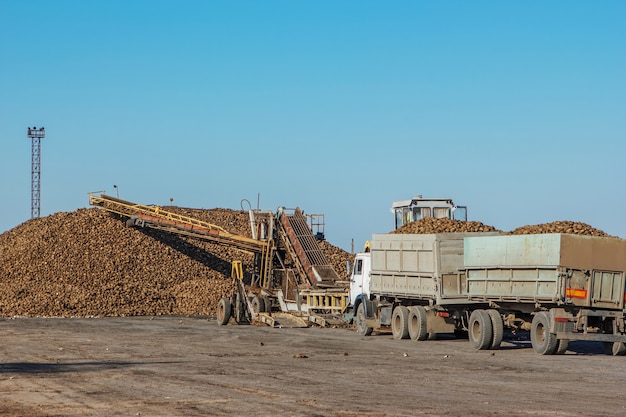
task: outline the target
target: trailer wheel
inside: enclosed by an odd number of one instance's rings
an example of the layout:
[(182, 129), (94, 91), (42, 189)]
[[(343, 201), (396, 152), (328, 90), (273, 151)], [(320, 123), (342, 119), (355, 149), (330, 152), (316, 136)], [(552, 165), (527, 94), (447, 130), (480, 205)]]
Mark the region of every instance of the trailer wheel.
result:
[(254, 297), (253, 295), (251, 302), (252, 308), (255, 314), (265, 312), (265, 302), (263, 298), (261, 296), (255, 295)]
[(490, 316), (493, 332), (492, 341), (491, 339), (490, 349), (499, 349), (503, 338), (504, 330), (504, 325), (502, 317), (498, 311), (494, 309), (489, 309), (485, 312)]
[(229, 298), (222, 298), (218, 304), (217, 315), (217, 320), (219, 325), (226, 325), (232, 315), (232, 305)]
[(427, 314), (425, 308), (421, 306), (414, 306), (409, 308), (408, 328), (410, 339), (417, 341), (422, 341), (428, 339), (427, 326)]
[(603, 345), (605, 353), (610, 355), (617, 356), (624, 356), (626, 353), (626, 344), (623, 342), (603, 342)]
[(558, 341), (555, 334), (550, 333), (550, 320), (547, 312), (538, 312), (533, 319), (532, 322), (530, 334), (531, 342), (533, 349), (538, 353), (545, 355), (553, 355), (557, 350), (557, 345)]
[(358, 334), (362, 336), (370, 336), (373, 331), (373, 327), (366, 327), (366, 319), (365, 302), (361, 302), (358, 306), (355, 318), (356, 329)]
[(409, 336), (408, 324), (408, 320), (409, 312), (406, 306), (399, 305), (394, 308), (392, 315), (392, 321), (391, 326), (394, 339), (407, 339)]
[(492, 343), (493, 337), (493, 328), (491, 318), (489, 314), (485, 310), (477, 309), (472, 312), (470, 316), (468, 328), (468, 334), (470, 343), (475, 349), (482, 350), (489, 349)]
[(569, 343), (569, 339), (558, 339), (557, 348), (555, 352), (555, 355), (562, 355), (567, 351)]

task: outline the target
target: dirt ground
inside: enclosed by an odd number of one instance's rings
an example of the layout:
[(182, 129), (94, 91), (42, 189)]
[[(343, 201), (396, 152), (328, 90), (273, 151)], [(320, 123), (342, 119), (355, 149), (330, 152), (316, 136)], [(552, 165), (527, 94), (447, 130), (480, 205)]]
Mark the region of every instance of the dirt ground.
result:
[(358, 336), (352, 329), (295, 328), (281, 329), (257, 326), (220, 326), (205, 317), (157, 317), (73, 319), (37, 318), (3, 319), (0, 323), (0, 415), (29, 417), (52, 416), (207, 416), (236, 415), (281, 416), (626, 416), (626, 357), (605, 356), (600, 345), (588, 342), (570, 343), (570, 350), (564, 356), (542, 356), (535, 353), (527, 341), (505, 343), (499, 351), (474, 351), (466, 340), (450, 338), (420, 342), (392, 340), (391, 335)]

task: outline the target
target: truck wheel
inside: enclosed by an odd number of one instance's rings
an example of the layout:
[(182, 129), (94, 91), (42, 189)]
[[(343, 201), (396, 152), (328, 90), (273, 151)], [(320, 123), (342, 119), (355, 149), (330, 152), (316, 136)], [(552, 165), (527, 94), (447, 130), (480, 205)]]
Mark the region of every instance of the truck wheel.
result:
[(551, 355), (555, 353), (557, 349), (557, 340), (556, 335), (550, 333), (550, 320), (547, 312), (538, 312), (533, 319), (532, 322), (530, 334), (531, 342), (533, 349), (538, 353), (545, 355)]
[(414, 306), (409, 308), (408, 327), (409, 335), (411, 340), (418, 341), (422, 341), (428, 339), (427, 326), (427, 314), (425, 308), (421, 306)]
[(569, 339), (558, 339), (557, 348), (555, 352), (555, 355), (562, 355), (567, 351), (569, 343)]
[(477, 309), (472, 312), (470, 316), (468, 328), (468, 334), (470, 343), (475, 349), (480, 350), (489, 349), (492, 343), (493, 337), (493, 328), (490, 315), (485, 310)]
[(356, 329), (358, 334), (362, 336), (370, 336), (373, 331), (373, 327), (366, 327), (366, 319), (365, 302), (361, 302), (358, 306), (355, 318)]
[(232, 314), (232, 304), (228, 298), (222, 298), (218, 304), (217, 313), (217, 320), (219, 325), (226, 325), (228, 322)]
[(622, 342), (603, 342), (603, 345), (605, 353), (610, 355), (617, 356), (622, 356), (626, 354), (626, 345)]
[(394, 308), (392, 316), (392, 321), (391, 326), (394, 339), (407, 339), (409, 335), (408, 330), (408, 318), (409, 312), (406, 306), (399, 305)]
[(255, 295), (254, 297), (253, 295), (251, 302), (252, 308), (255, 314), (265, 312), (265, 304), (264, 300), (261, 296)]
[(489, 309), (485, 312), (490, 316), (493, 331), (493, 335), (490, 346), (490, 349), (499, 349), (503, 338), (504, 330), (504, 325), (502, 317), (498, 311), (494, 309)]

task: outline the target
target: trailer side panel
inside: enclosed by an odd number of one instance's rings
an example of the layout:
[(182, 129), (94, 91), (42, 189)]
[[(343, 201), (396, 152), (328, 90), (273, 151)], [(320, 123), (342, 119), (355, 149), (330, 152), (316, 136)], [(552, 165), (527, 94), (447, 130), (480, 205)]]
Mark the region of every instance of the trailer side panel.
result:
[(467, 236), (488, 235), (493, 235), (497, 233), (442, 233), (440, 234), (375, 234), (371, 242), (371, 257), (372, 261), (370, 289), (373, 294), (397, 296), (408, 298), (431, 300), (437, 304), (444, 304), (453, 300), (466, 299), (465, 288), (465, 274), (463, 270), (464, 251), (463, 240)]
[(465, 239), (464, 261), (467, 274), (467, 292), (471, 299), (500, 301), (539, 302), (551, 302), (561, 304), (571, 304), (583, 307), (614, 309), (622, 309), (624, 304), (624, 280), (626, 268), (626, 240), (614, 238), (561, 234), (539, 234), (533, 235), (496, 236), (487, 239), (480, 237), (469, 237)]

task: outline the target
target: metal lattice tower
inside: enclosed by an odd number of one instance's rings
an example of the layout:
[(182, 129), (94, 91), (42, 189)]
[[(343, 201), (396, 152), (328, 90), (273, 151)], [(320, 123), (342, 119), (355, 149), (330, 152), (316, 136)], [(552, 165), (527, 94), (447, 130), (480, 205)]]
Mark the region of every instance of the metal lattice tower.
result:
[(32, 182), (31, 191), (31, 218), (40, 218), (40, 185), (41, 163), (41, 139), (45, 137), (45, 130), (43, 127), (39, 129), (35, 127), (32, 128), (28, 127), (28, 137), (32, 139), (32, 167), (31, 184)]

